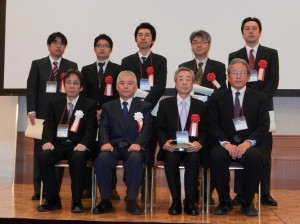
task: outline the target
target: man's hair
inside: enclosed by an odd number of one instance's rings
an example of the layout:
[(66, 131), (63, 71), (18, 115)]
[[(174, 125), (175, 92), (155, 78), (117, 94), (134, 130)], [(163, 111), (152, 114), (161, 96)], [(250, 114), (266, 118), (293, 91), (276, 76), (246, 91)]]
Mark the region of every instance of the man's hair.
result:
[(135, 40), (137, 39), (137, 35), (140, 29), (149, 29), (151, 33), (153, 42), (156, 40), (156, 31), (154, 27), (155, 26), (153, 26), (149, 23), (147, 22), (143, 22), (145, 23), (142, 23), (138, 26), (136, 27), (134, 35), (135, 36)]
[(60, 32), (57, 32), (50, 34), (47, 40), (47, 45), (49, 45), (54, 42), (55, 42), (57, 37), (61, 38), (61, 41), (63, 45), (67, 46), (67, 39), (64, 34), (63, 34)]
[(190, 43), (192, 43), (193, 39), (198, 36), (199, 36), (206, 40), (210, 43), (211, 43), (211, 37), (209, 33), (203, 30), (198, 30), (200, 31), (194, 31), (190, 36)]
[(259, 32), (263, 31), (262, 30), (262, 26), (261, 23), (259, 19), (254, 17), (249, 17), (245, 18), (242, 22), (241, 29), (242, 34), (243, 32), (243, 30), (246, 23), (252, 21), (257, 23), (259, 28)]
[(66, 73), (65, 73), (63, 81), (64, 81), (64, 86), (66, 83), (66, 79), (70, 77), (72, 75), (76, 75), (80, 81), (80, 87), (84, 86), (83, 85), (83, 77), (80, 71), (79, 71), (75, 69), (69, 69), (69, 71), (68, 69)]
[(136, 86), (137, 84), (137, 80), (136, 76), (133, 72), (128, 70), (123, 70), (125, 71), (121, 71), (118, 76), (117, 79), (116, 83), (118, 84), (120, 80), (121, 77), (126, 76), (132, 76), (134, 78), (134, 82)]
[(179, 67), (175, 72), (174, 77), (174, 81), (176, 81), (178, 74), (183, 71), (187, 71), (191, 73), (192, 74), (192, 78), (194, 82), (195, 80), (195, 74), (194, 74), (193, 70), (190, 69), (186, 67)]
[(244, 59), (238, 58), (234, 58), (230, 63), (228, 66), (227, 71), (228, 75), (230, 75), (230, 71), (232, 66), (236, 64), (242, 64), (246, 66), (247, 70), (247, 74), (249, 77), (250, 73), (250, 68), (248, 64)]
[(94, 47), (96, 47), (98, 41), (101, 40), (105, 40), (109, 43), (111, 50), (113, 47), (113, 43), (112, 39), (107, 35), (105, 34), (101, 34), (97, 36), (94, 41)]

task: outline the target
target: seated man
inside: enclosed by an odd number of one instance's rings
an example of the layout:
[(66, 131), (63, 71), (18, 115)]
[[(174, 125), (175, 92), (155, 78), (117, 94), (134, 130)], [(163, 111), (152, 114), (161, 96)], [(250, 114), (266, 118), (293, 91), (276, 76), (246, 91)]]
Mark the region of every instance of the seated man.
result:
[(232, 161), (238, 161), (244, 166), (242, 182), (241, 211), (245, 216), (257, 216), (258, 212), (254, 207), (252, 202), (260, 181), (263, 167), (263, 156), (264, 150), (262, 147), (262, 141), (267, 135), (269, 128), (269, 117), (266, 98), (264, 94), (245, 86), (250, 78), (250, 69), (246, 61), (239, 58), (234, 58), (230, 63), (228, 69), (228, 78), (231, 88), (219, 91), (214, 93), (208, 105), (208, 129), (214, 141), (211, 148), (211, 173), (212, 177), (215, 181), (220, 203), (213, 213), (217, 215), (224, 215), (233, 209), (230, 193), (229, 181), (230, 181), (229, 167)]
[(59, 161), (65, 159), (69, 160), (69, 170), (71, 179), (72, 201), (72, 213), (83, 213), (83, 208), (81, 198), (86, 177), (87, 166), (87, 162), (90, 158), (90, 151), (96, 136), (97, 128), (96, 111), (97, 107), (96, 102), (92, 100), (78, 95), (82, 90), (83, 83), (81, 73), (76, 70), (68, 70), (64, 77), (64, 84), (66, 96), (56, 99), (49, 103), (47, 116), (44, 123), (42, 138), (43, 143), (42, 147), (42, 151), (39, 156), (39, 167), (45, 191), (46, 199), (46, 203), (37, 207), (38, 212), (52, 211), (61, 209), (61, 203), (59, 195), (58, 185), (55, 174), (55, 164)]
[(99, 214), (111, 212), (113, 208), (111, 201), (111, 181), (113, 172), (119, 159), (124, 161), (124, 181), (127, 187), (127, 202), (126, 211), (134, 215), (139, 215), (143, 212), (136, 201), (142, 180), (143, 176), (144, 157), (144, 153), (148, 148), (149, 137), (151, 136), (151, 103), (141, 101), (133, 97), (137, 88), (137, 80), (135, 74), (130, 71), (123, 71), (118, 75), (116, 88), (121, 98), (109, 102), (102, 105), (102, 112), (99, 129), (99, 139), (100, 153), (94, 162), (96, 170), (97, 181), (102, 201), (93, 210), (93, 214)]
[[(205, 116), (206, 104), (190, 96), (193, 87), (194, 77), (193, 71), (184, 67), (179, 67), (175, 73), (174, 78), (177, 92), (177, 96), (164, 99), (160, 103), (157, 120), (159, 146), (164, 149), (159, 152), (165, 163), (165, 171), (168, 184), (172, 196), (173, 202), (168, 212), (170, 215), (177, 215), (182, 213), (181, 198), (181, 193), (180, 174), (179, 167), (181, 162), (183, 162), (185, 167), (185, 172), (184, 183), (185, 189), (184, 210), (187, 215), (197, 215), (199, 214), (193, 202), (194, 196), (197, 189), (197, 184), (199, 172), (199, 165), (200, 159), (199, 152), (205, 144), (206, 137), (205, 122)], [(176, 138), (178, 145), (181, 138), (181, 142), (189, 142), (190, 146), (184, 146), (180, 151), (172, 144)]]

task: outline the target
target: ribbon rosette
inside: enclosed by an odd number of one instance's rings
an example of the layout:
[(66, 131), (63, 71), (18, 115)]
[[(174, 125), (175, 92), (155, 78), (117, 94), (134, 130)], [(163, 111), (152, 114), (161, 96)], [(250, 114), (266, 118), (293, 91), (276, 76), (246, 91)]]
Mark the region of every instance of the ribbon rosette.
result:
[(216, 75), (213, 73), (208, 73), (207, 78), (208, 81), (212, 83), (213, 87), (219, 89), (221, 87), (217, 80), (216, 79)]
[(189, 136), (194, 137), (198, 137), (198, 124), (200, 121), (200, 116), (197, 114), (192, 114), (191, 117), (191, 123), (189, 132)]
[(134, 115), (134, 120), (136, 120), (138, 125), (138, 132), (140, 132), (142, 128), (143, 124), (143, 118), (144, 118), (142, 113), (140, 112), (136, 112)]
[(81, 110), (76, 110), (75, 114), (73, 115), (75, 115), (75, 119), (70, 129), (70, 131), (72, 131), (76, 133), (77, 133), (78, 128), (80, 123), (80, 119), (83, 118), (84, 114)]
[(59, 90), (61, 93), (65, 93), (64, 82), (65, 73), (61, 73), (60, 78), (61, 82), (60, 80), (60, 88)]
[(265, 71), (266, 66), (267, 68), (267, 61), (265, 60), (260, 60), (258, 64), (259, 68), (258, 75), (258, 80), (264, 81)]
[(106, 87), (105, 85), (104, 95), (107, 96), (113, 96), (112, 87), (112, 85), (113, 81), (112, 76), (107, 76), (105, 79)]
[(152, 67), (148, 67), (146, 70), (146, 72), (148, 76), (150, 86), (153, 86), (154, 80), (154, 68)]

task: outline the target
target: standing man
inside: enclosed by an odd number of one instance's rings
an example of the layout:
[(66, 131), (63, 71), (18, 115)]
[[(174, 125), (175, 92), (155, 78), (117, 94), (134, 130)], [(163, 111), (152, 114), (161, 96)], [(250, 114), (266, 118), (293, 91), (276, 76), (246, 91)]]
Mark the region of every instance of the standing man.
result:
[[(179, 167), (182, 161), (184, 164), (185, 170), (184, 185), (185, 189), (184, 212), (189, 215), (199, 215), (198, 211), (193, 201), (198, 187), (198, 181), (200, 157), (199, 153), (205, 144), (206, 140), (205, 116), (206, 104), (198, 100), (191, 97), (190, 94), (193, 88), (193, 84), (195, 76), (192, 70), (184, 67), (179, 67), (175, 73), (174, 79), (177, 92), (177, 96), (164, 99), (160, 103), (157, 119), (158, 136), (159, 144), (161, 149), (160, 153), (165, 163), (165, 172), (171, 194), (173, 201), (168, 213), (172, 215), (177, 215), (182, 214), (180, 174)], [(180, 151), (172, 144), (176, 138), (178, 144), (180, 137), (185, 142), (191, 142), (188, 146)]]
[(40, 212), (52, 211), (61, 209), (61, 202), (60, 200), (57, 180), (55, 176), (55, 164), (62, 159), (67, 159), (69, 162), (69, 169), (71, 180), (72, 202), (71, 211), (74, 213), (81, 213), (84, 211), (81, 201), (82, 194), (85, 183), (87, 171), (87, 162), (91, 157), (91, 153), (93, 149), (93, 144), (96, 137), (97, 128), (96, 111), (96, 101), (78, 95), (83, 90), (83, 81), (81, 73), (76, 70), (68, 70), (65, 75), (63, 80), (65, 88), (66, 96), (61, 97), (50, 102), (48, 108), (47, 115), (44, 124), (42, 139), (43, 143), (38, 162), (42, 180), (45, 188), (46, 201), (43, 205), (39, 205), (37, 209)]
[[(247, 83), (247, 87), (253, 88), (266, 94), (268, 102), (268, 111), (274, 111), (273, 102), (273, 98), (277, 89), (279, 81), (279, 62), (277, 50), (260, 45), (259, 40), (261, 35), (262, 27), (260, 20), (256, 18), (249, 17), (244, 19), (241, 26), (241, 30), (246, 46), (237, 51), (229, 54), (229, 63), (235, 58), (242, 58), (248, 62), (251, 70), (251, 74), (249, 82)], [(262, 193), (261, 204), (272, 206), (277, 206), (277, 201), (273, 199), (270, 193), (271, 154), (272, 150), (272, 132), (269, 132), (265, 141), (266, 146), (264, 147), (267, 152), (267, 157), (265, 162), (264, 171), (261, 184), (262, 188)], [(235, 186), (235, 190), (238, 194), (234, 200), (234, 204), (239, 204), (241, 200), (239, 200), (241, 192), (239, 186)]]
[[(156, 39), (156, 31), (154, 27), (149, 23), (141, 23), (136, 29), (134, 34), (136, 43), (138, 48), (138, 52), (122, 59), (122, 63), (121, 64), (122, 70), (129, 70), (136, 74), (138, 88), (145, 91), (148, 91), (149, 93), (145, 99), (145, 101), (151, 103), (152, 109), (154, 108), (163, 94), (165, 90), (166, 83), (167, 77), (167, 62), (166, 58), (160, 55), (154, 53), (150, 50)], [(154, 156), (157, 144), (157, 130), (155, 125), (153, 125), (152, 138), (151, 136), (150, 145), (149, 156), (146, 157), (147, 159), (146, 163), (149, 167), (149, 172), (151, 171), (151, 167), (154, 163)], [(153, 122), (154, 124), (157, 117), (153, 116)], [(144, 193), (142, 190), (142, 200), (144, 200)]]
[(133, 97), (137, 88), (137, 80), (135, 74), (130, 71), (122, 71), (117, 78), (117, 91), (119, 92), (120, 98), (109, 102), (103, 105), (102, 110), (102, 116), (99, 128), (99, 141), (100, 153), (94, 162), (96, 171), (98, 185), (101, 197), (101, 201), (93, 210), (93, 214), (101, 214), (111, 212), (113, 208), (111, 201), (111, 183), (112, 175), (119, 159), (124, 161), (124, 181), (127, 188), (127, 202), (126, 211), (134, 215), (139, 215), (143, 213), (136, 201), (141, 184), (143, 176), (144, 156), (147, 156), (148, 145), (151, 134), (151, 103), (141, 101)]
[[(102, 109), (102, 104), (103, 104), (119, 97), (118, 93), (116, 89), (116, 83), (117, 77), (121, 70), (119, 65), (110, 61), (109, 58), (113, 48), (113, 41), (107, 34), (101, 34), (95, 38), (94, 43), (94, 51), (96, 55), (97, 61), (93, 63), (82, 68), (82, 73), (84, 81), (83, 95), (87, 96), (89, 98), (93, 99), (98, 102), (97, 105), (97, 117), (99, 121), (101, 115)], [(116, 172), (114, 172), (112, 180), (112, 192), (111, 197), (115, 200), (120, 200), (120, 196), (116, 190), (117, 180)], [(83, 195), (83, 198), (87, 198), (91, 196), (91, 182), (89, 177), (88, 179), (86, 188)], [(95, 147), (98, 148), (98, 144), (99, 143), (95, 142)]]
[(225, 215), (233, 209), (232, 202), (230, 196), (230, 189), (229, 182), (230, 180), (229, 167), (232, 161), (238, 161), (243, 165), (244, 169), (241, 174), (241, 185), (243, 193), (241, 196), (241, 205), (240, 209), (243, 214), (247, 216), (257, 216), (258, 212), (253, 205), (253, 199), (261, 178), (263, 167), (264, 146), (263, 141), (267, 134), (270, 126), (267, 102), (265, 94), (245, 86), (250, 78), (250, 69), (246, 61), (239, 58), (234, 58), (228, 66), (228, 81), (231, 87), (227, 89), (215, 92), (212, 96), (208, 104), (208, 130), (213, 139), (210, 156), (211, 160), (211, 171), (212, 177), (215, 181), (220, 203), (213, 213), (216, 215)]
[[(32, 125), (35, 125), (35, 118), (44, 119), (46, 118), (48, 103), (53, 99), (65, 94), (64, 93), (61, 88), (63, 75), (68, 69), (77, 69), (77, 64), (61, 57), (63, 54), (67, 45), (67, 39), (62, 33), (58, 32), (50, 34), (47, 40), (47, 44), (49, 52), (49, 56), (33, 61), (31, 67), (27, 81), (27, 111), (29, 119)], [(34, 138), (34, 160), (33, 173), (34, 193), (31, 200), (40, 200), (40, 184), (41, 180), (38, 165), (38, 156), (42, 149), (42, 141)], [(61, 183), (63, 172), (61, 168), (62, 172), (58, 175)]]

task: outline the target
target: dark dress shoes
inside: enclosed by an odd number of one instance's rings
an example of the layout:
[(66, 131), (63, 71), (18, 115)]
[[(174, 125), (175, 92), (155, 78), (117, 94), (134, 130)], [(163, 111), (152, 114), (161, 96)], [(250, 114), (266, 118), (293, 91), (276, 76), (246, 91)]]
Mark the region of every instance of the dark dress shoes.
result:
[(271, 206), (276, 206), (278, 205), (277, 201), (273, 199), (270, 195), (262, 195), (261, 198), (261, 204)]
[(71, 210), (72, 213), (83, 213), (84, 211), (83, 206), (81, 202), (77, 203), (72, 203)]
[(113, 207), (111, 201), (107, 199), (108, 200), (101, 200), (101, 202), (93, 209), (92, 213), (95, 214), (101, 214), (108, 213), (112, 211), (113, 211)]
[(168, 212), (170, 215), (178, 215), (182, 213), (182, 209), (181, 202), (179, 201), (173, 201), (172, 204), (169, 209)]
[[(34, 193), (31, 199), (34, 200), (40, 200), (40, 193)], [(44, 199), (44, 194), (43, 197)]]
[(246, 215), (247, 216), (258, 216), (258, 211), (254, 208), (253, 203), (241, 203), (241, 207), (240, 209), (242, 214)]
[(43, 204), (38, 206), (37, 209), (40, 212), (45, 212), (59, 210), (62, 208), (61, 203), (60, 201), (48, 201)]
[(184, 212), (189, 215), (194, 216), (199, 215), (199, 213), (197, 209), (192, 200), (185, 199), (184, 202)]
[(236, 194), (236, 195), (232, 201), (232, 205), (235, 206), (239, 206), (241, 203), (242, 196), (240, 194)]
[(112, 190), (111, 193), (111, 200), (115, 200), (119, 201), (120, 199), (120, 197), (117, 191), (118, 190)]
[(142, 214), (142, 210), (141, 209), (135, 200), (128, 200), (127, 202), (126, 211), (133, 215), (140, 215)]
[(233, 211), (233, 208), (232, 201), (229, 199), (222, 201), (214, 211), (214, 214), (217, 215), (224, 215), (228, 214), (232, 209)]

